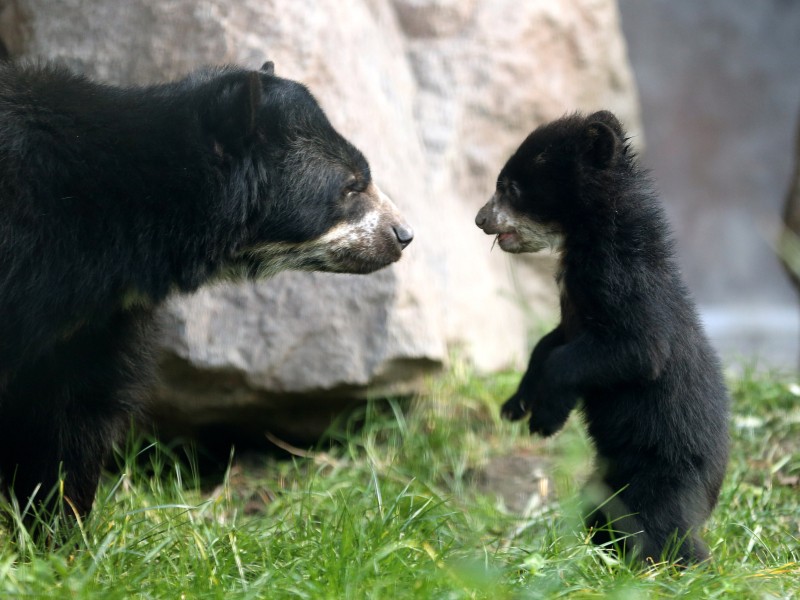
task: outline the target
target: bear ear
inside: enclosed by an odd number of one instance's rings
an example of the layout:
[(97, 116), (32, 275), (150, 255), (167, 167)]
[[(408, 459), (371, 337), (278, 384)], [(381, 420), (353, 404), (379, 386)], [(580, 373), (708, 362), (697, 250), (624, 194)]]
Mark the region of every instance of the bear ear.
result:
[(260, 72), (271, 76), (275, 76), (275, 69), (273, 61), (267, 61), (260, 67)]
[(584, 131), (584, 146), (582, 155), (585, 161), (595, 168), (603, 169), (609, 167), (614, 161), (617, 155), (620, 145), (620, 139), (613, 129), (605, 123), (600, 121), (593, 121), (588, 123)]
[(587, 117), (587, 122), (600, 122), (610, 127), (619, 137), (624, 138), (625, 136), (624, 130), (622, 124), (613, 113), (607, 110), (601, 110), (592, 114)]
[(231, 153), (243, 147), (256, 131), (257, 118), (262, 98), (262, 84), (259, 72), (252, 71), (242, 75), (233, 81), (227, 81), (218, 89), (206, 115), (206, 124), (214, 138), (214, 145), (217, 153)]

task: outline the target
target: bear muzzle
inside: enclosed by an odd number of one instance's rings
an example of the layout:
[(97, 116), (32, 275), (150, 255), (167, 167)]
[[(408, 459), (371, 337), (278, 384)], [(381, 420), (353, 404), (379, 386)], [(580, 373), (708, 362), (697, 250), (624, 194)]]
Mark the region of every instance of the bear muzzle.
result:
[(377, 196), (379, 209), (386, 212), (388, 219), (391, 223), (391, 228), (394, 233), (395, 238), (400, 247), (401, 251), (409, 245), (414, 238), (414, 234), (413, 230), (403, 218), (393, 201), (379, 188), (374, 183), (371, 187), (375, 190), (369, 190)]

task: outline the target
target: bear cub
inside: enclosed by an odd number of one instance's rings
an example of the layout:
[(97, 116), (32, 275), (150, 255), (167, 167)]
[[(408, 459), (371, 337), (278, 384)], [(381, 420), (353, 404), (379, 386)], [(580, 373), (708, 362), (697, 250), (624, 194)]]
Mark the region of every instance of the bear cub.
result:
[(276, 76), (271, 62), (257, 71), (233, 67), (203, 68), (174, 83), (122, 88), (99, 84), (55, 65), (0, 63), (0, 423), (0, 489), (34, 511), (55, 508), (52, 493), (63, 476), (63, 494), (72, 510), (83, 516), (91, 509), (103, 461), (137, 411), (154, 372), (154, 310), (172, 292), (191, 292), (210, 280), (266, 276), (287, 269), (368, 274), (397, 260), (414, 235), (392, 202), (375, 186), (365, 156), (333, 128), (313, 96), (302, 84)]
[(639, 166), (622, 125), (612, 113), (603, 111), (586, 116), (574, 114), (536, 128), (501, 169), (493, 196), (479, 211), (475, 223), (508, 253), (535, 252), (550, 246), (559, 254), (560, 324), (536, 344), (518, 390), (502, 407), (503, 417), (515, 421), (529, 415), (530, 432), (549, 437), (560, 429), (578, 403), (597, 453), (597, 469), (586, 488), (585, 521), (595, 543), (611, 546), (629, 558), (645, 561), (668, 560), (684, 564), (705, 561), (710, 555), (698, 532), (717, 502), (728, 459), (728, 396), (717, 358), (704, 333), (691, 297), (681, 278), (665, 216), (645, 172)]

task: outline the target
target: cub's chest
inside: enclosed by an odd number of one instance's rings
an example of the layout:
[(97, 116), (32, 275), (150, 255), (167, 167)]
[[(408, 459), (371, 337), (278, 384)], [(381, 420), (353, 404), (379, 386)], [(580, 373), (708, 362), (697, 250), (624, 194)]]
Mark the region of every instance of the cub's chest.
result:
[(560, 295), (561, 326), (567, 339), (570, 340), (577, 336), (583, 328), (583, 319), (569, 291), (566, 281), (565, 272), (561, 269), (556, 276), (556, 280)]

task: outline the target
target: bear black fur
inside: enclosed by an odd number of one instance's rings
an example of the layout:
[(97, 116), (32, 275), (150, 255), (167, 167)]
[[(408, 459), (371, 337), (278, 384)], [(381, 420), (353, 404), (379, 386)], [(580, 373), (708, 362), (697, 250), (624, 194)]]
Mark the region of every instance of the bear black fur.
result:
[(153, 372), (153, 310), (172, 292), (190, 292), (211, 279), (265, 275), (284, 269), (368, 273), (397, 260), (413, 235), (389, 199), (372, 183), (368, 163), (359, 151), (335, 131), (306, 87), (275, 76), (270, 62), (256, 72), (233, 67), (202, 69), (177, 82), (146, 87), (120, 88), (99, 84), (54, 65), (1, 63), (0, 70), (0, 474), (3, 491), (15, 493), (23, 506), (35, 494), (37, 506), (64, 476), (64, 494), (80, 516), (90, 511), (103, 462), (139, 407)]
[(503, 405), (502, 414), (513, 421), (529, 414), (530, 431), (547, 437), (558, 431), (581, 399), (582, 412), (598, 456), (597, 474), (586, 488), (592, 503), (585, 517), (597, 543), (615, 542), (617, 547), (640, 560), (672, 559), (676, 562), (699, 562), (708, 558), (708, 550), (697, 534), (717, 502), (728, 458), (728, 396), (717, 357), (706, 338), (675, 259), (670, 233), (658, 199), (645, 173), (640, 169), (620, 122), (610, 112), (602, 111), (588, 116), (572, 115), (542, 126), (533, 131), (500, 171), (495, 195), (479, 212), (475, 222), (507, 252), (537, 251), (549, 245), (560, 253), (561, 323), (537, 343), (517, 392)]

